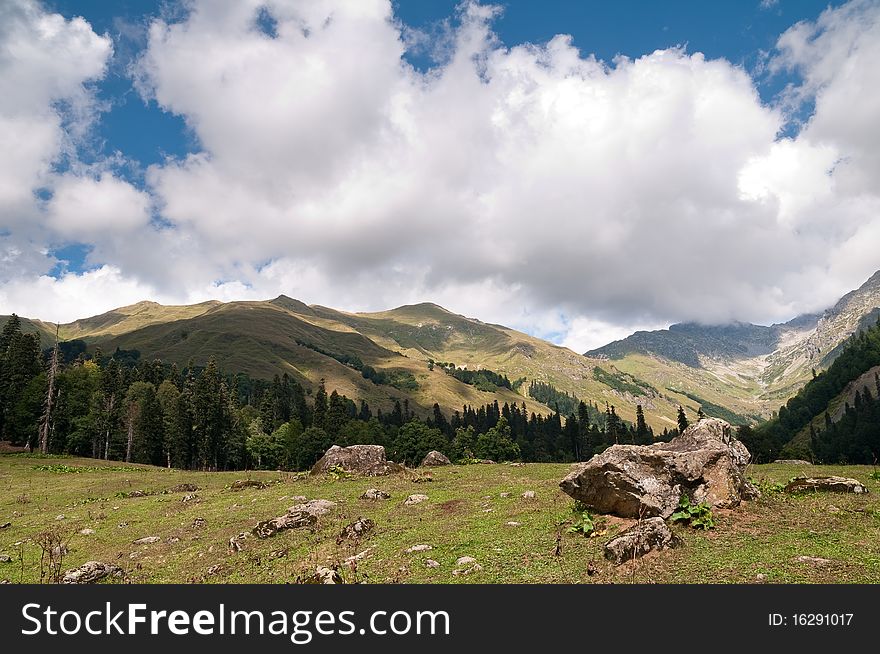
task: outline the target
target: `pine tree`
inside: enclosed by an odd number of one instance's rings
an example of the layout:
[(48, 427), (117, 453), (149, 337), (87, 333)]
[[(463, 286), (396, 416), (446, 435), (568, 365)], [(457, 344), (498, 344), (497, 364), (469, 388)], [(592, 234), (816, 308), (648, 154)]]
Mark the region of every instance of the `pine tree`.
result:
[(680, 434), (684, 432), (688, 427), (689, 423), (686, 414), (681, 404), (678, 408), (677, 422), (678, 424), (678, 430)]

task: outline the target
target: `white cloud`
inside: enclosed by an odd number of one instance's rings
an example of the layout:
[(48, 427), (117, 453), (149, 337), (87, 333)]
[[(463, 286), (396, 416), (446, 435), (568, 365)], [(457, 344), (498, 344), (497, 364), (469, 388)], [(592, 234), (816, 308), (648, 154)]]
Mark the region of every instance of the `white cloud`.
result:
[[(403, 58), (407, 44), (422, 43), (395, 20), (387, 0), (222, 3), (191, 2), (191, 11), (176, 21), (155, 20), (137, 69), (138, 87), (165, 110), (183, 116), (203, 151), (150, 168), (146, 196), (109, 175), (54, 179), (55, 195), (40, 220), (55, 237), (87, 236), (96, 245), (89, 261), (111, 267), (124, 290), (187, 302), (214, 297), (268, 297), (282, 293), (341, 308), (368, 310), (430, 299), (461, 313), (547, 335), (581, 350), (624, 335), (624, 331), (681, 321), (778, 320), (826, 305), (880, 267), (870, 236), (879, 229), (880, 134), (875, 125), (880, 109), (878, 3), (858, 2), (826, 12), (814, 23), (798, 24), (782, 36), (771, 70), (792, 69), (804, 78), (779, 107), (763, 104), (748, 73), (736, 65), (674, 48), (604, 63), (576, 49), (565, 35), (541, 45), (502, 46), (490, 30), (496, 9), (466, 2), (441, 43), (442, 61), (428, 72), (415, 71)], [(61, 146), (50, 133), (21, 183), (0, 167), (0, 202), (5, 188), (32, 188)], [(790, 107), (814, 99), (816, 110), (796, 138), (779, 138)], [(261, 6), (277, 20), (277, 39), (262, 33), (254, 22)], [(83, 64), (75, 92), (97, 72)], [(158, 229), (147, 222), (154, 207), (168, 225)]]

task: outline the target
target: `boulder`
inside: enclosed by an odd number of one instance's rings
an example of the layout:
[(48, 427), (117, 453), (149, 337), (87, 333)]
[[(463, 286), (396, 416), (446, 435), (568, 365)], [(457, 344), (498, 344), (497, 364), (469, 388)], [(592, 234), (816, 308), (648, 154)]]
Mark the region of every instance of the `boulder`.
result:
[(628, 518), (660, 517), (668, 518), (676, 509), (684, 492), (696, 503), (704, 502), (713, 507), (728, 508), (738, 506), (741, 500), (757, 498), (758, 491), (745, 477), (745, 469), (751, 458), (745, 446), (733, 436), (731, 426), (720, 419), (705, 418), (692, 425), (672, 441), (645, 446), (615, 445), (574, 468), (559, 484), (564, 492), (596, 511)]
[(290, 529), (308, 527), (312, 527), (317, 521), (317, 517), (304, 511), (290, 512), (282, 516), (259, 522), (251, 531), (258, 539), (265, 539), (271, 537), (280, 532)]
[(76, 568), (72, 569), (65, 572), (62, 579), (62, 583), (67, 584), (83, 584), (94, 583), (109, 576), (120, 577), (124, 576), (124, 571), (117, 566), (96, 561), (89, 561)]
[(379, 476), (402, 471), (403, 467), (396, 463), (387, 461), (384, 447), (377, 445), (355, 445), (344, 447), (332, 445), (310, 471), (313, 475), (327, 472), (338, 466), (347, 472), (368, 476)]
[(774, 464), (802, 465), (812, 465), (811, 462), (805, 460), (799, 459), (778, 459), (773, 461)]
[(267, 488), (269, 484), (265, 482), (257, 480), (246, 479), (244, 480), (237, 480), (232, 483), (230, 489), (234, 491), (239, 491), (251, 488), (255, 488), (259, 490)]
[(404, 502), (404, 505), (410, 506), (418, 504), (429, 499), (427, 495), (421, 494), (413, 494), (408, 496)]
[(151, 544), (158, 542), (162, 539), (157, 536), (149, 536), (143, 537), (132, 541), (132, 544), (138, 545)]
[(344, 527), (337, 539), (337, 545), (347, 540), (352, 540), (357, 541), (371, 533), (375, 528), (375, 522), (368, 518), (361, 517), (354, 522)]
[(639, 522), (605, 544), (604, 549), (604, 554), (606, 558), (618, 564), (640, 557), (651, 551), (669, 549), (679, 544), (679, 539), (674, 535), (661, 517), (653, 517)]
[(838, 476), (827, 476), (825, 477), (798, 477), (790, 481), (783, 490), (790, 493), (815, 492), (829, 492), (863, 494), (868, 493), (868, 489), (857, 480)]
[(450, 465), (451, 463), (450, 459), (439, 451), (435, 450), (431, 451), (425, 456), (420, 465), (423, 467), (427, 466), (432, 467)]
[(314, 499), (293, 506), (288, 509), (288, 513), (304, 512), (316, 518), (325, 515), (333, 510), (336, 506), (335, 502), (323, 499)]
[(164, 492), (171, 493), (175, 493), (179, 492), (190, 493), (197, 491), (199, 489), (196, 485), (188, 483), (182, 483), (171, 487)]

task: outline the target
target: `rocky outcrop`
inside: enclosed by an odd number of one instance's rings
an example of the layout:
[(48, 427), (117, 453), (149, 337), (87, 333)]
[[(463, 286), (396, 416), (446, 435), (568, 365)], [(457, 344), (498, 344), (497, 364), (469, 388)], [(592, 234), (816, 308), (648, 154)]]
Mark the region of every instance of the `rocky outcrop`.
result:
[(606, 558), (618, 564), (638, 558), (652, 551), (669, 549), (678, 545), (680, 541), (672, 532), (661, 517), (653, 517), (638, 523), (604, 545), (604, 554)]
[(317, 521), (317, 517), (304, 511), (300, 511), (293, 513), (288, 513), (282, 516), (259, 522), (251, 531), (258, 539), (266, 539), (284, 530), (308, 527), (312, 527)]
[(94, 583), (108, 577), (124, 577), (124, 571), (120, 568), (114, 565), (96, 561), (89, 561), (76, 568), (72, 569), (65, 572), (62, 579), (62, 583), (67, 584), (87, 584)]
[(390, 499), (391, 495), (383, 490), (373, 488), (367, 490), (361, 496), (360, 494), (360, 499), (375, 501), (382, 500)]
[(836, 476), (827, 476), (825, 477), (799, 477), (792, 480), (785, 486), (784, 491), (790, 493), (821, 492), (851, 493), (858, 494), (864, 494), (868, 493), (868, 489), (862, 484), (858, 480)]
[(714, 507), (727, 508), (738, 506), (742, 500), (757, 497), (757, 490), (743, 475), (751, 456), (745, 446), (733, 436), (731, 426), (722, 420), (707, 417), (692, 425), (672, 441), (645, 446), (615, 445), (575, 468), (559, 485), (564, 492), (596, 511), (628, 518), (669, 517), (676, 509), (683, 493), (697, 503), (704, 502)]
[(403, 466), (386, 460), (385, 447), (377, 445), (355, 445), (344, 447), (333, 445), (312, 468), (311, 474), (321, 474), (337, 467), (351, 473), (369, 476), (376, 476), (385, 475), (403, 470)]
[(434, 450), (429, 452), (422, 461), (420, 465), (423, 467), (427, 466), (432, 467), (450, 465), (451, 463), (450, 459), (439, 451)]

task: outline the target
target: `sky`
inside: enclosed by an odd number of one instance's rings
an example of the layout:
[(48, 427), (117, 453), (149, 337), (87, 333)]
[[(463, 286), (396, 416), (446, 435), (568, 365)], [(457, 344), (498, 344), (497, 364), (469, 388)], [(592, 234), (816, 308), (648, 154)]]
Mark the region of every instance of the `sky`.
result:
[(797, 0), (638, 2), (347, 0), (3, 0), (0, 4), (0, 311), (62, 323), (147, 299), (169, 304), (271, 298), (280, 294), (344, 310), (373, 311), (427, 300), (484, 321), (505, 324), (582, 352), (639, 330), (686, 321), (719, 324), (737, 320), (768, 324), (824, 309), (880, 268), (880, 0), (833, 2)]

